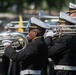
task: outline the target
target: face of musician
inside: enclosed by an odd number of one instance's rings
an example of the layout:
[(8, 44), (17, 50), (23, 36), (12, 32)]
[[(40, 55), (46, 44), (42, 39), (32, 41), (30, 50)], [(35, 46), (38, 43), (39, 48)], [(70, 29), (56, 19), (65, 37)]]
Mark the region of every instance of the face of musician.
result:
[(65, 27), (66, 25), (67, 24), (63, 23), (59, 25)]
[(29, 40), (31, 40), (36, 37), (39, 32), (39, 30), (37, 29), (31, 29), (33, 30), (29, 30), (28, 37)]
[(76, 18), (76, 12), (72, 13), (69, 15), (73, 18)]

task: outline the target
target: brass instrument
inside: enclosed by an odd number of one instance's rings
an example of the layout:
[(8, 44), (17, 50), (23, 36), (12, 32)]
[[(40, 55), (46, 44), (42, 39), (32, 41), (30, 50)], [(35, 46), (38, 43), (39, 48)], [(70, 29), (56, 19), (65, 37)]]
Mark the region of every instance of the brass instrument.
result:
[[(26, 36), (28, 32), (28, 26), (27, 23), (28, 23), (28, 21), (12, 21), (5, 26), (5, 30), (9, 29), (14, 30), (14, 32), (16, 32), (15, 30), (21, 28), (24, 29), (24, 32), (21, 32), (21, 33), (24, 33)], [(23, 25), (22, 26), (19, 26), (19, 22), (23, 22)], [(18, 31), (17, 32), (18, 32)]]
[(53, 29), (53, 30), (57, 35), (70, 34), (76, 34), (76, 25), (50, 25), (49, 29)]
[(46, 15), (42, 9), (39, 13), (39, 19), (45, 21), (45, 23), (48, 19), (49, 20), (53, 22), (55, 22), (59, 21), (59, 17), (58, 16), (54, 16)]
[[(21, 33), (17, 32), (4, 32), (0, 33), (0, 62), (2, 62), (2, 57), (4, 53), (5, 48), (2, 44), (3, 39), (4, 40), (8, 40), (13, 41), (11, 44), (11, 45), (17, 52), (23, 50), (26, 46), (28, 42), (28, 41), (25, 35)], [(8, 75), (10, 75), (10, 71), (12, 66), (12, 61), (13, 60), (9, 59), (10, 61), (9, 62), (8, 71)], [(20, 47), (21, 46), (21, 48), (17, 48)]]
[[(6, 27), (11, 28), (20, 28), (19, 24), (18, 26), (19, 21), (12, 21), (6, 25), (8, 26)], [(20, 21), (26, 24), (25, 25), (20, 27), (24, 28), (27, 28), (27, 25), (28, 21)], [(11, 26), (11, 24), (16, 24), (13, 26)], [(16, 27), (14, 26), (17, 25)]]
[[(24, 34), (17, 32), (2, 32), (4, 33), (0, 33), (0, 55), (1, 57), (4, 53), (4, 49), (6, 48), (2, 45), (2, 41), (5, 40), (9, 40), (13, 41), (12, 46), (12, 47), (16, 49), (16, 51), (18, 51), (23, 50), (26, 46), (28, 42), (28, 41)], [(21, 44), (22, 46), (23, 47), (19, 50), (17, 50), (17, 46), (18, 48)]]

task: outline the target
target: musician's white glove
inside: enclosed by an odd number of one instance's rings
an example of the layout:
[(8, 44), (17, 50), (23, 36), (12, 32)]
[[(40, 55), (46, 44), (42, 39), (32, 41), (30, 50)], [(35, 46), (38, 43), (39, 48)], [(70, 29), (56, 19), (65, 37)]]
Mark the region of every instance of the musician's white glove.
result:
[(4, 46), (9, 45), (11, 45), (12, 41), (8, 40), (3, 40), (2, 43)]
[(53, 37), (57, 34), (52, 31), (48, 31), (46, 34), (46, 37), (50, 36)]

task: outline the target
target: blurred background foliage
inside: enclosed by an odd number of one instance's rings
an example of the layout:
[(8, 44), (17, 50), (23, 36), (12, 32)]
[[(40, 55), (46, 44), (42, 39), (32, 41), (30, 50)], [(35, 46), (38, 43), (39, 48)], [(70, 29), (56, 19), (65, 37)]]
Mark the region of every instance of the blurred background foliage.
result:
[(34, 13), (38, 10), (46, 10), (49, 12), (47, 13), (52, 13), (52, 11), (60, 12), (60, 11), (64, 10), (68, 10), (68, 8), (69, 4), (68, 6), (69, 2), (71, 2), (76, 3), (76, 0), (0, 0), (0, 12), (4, 13), (2, 12), (6, 13), (6, 12), (18, 14), (21, 13), (28, 13), (28, 11), (32, 10), (30, 11), (34, 11)]

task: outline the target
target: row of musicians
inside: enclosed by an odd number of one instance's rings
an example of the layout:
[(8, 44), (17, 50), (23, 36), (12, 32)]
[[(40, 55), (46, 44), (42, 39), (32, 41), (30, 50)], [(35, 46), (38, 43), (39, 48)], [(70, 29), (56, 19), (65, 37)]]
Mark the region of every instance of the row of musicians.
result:
[[(47, 63), (48, 63), (47, 61), (48, 57), (52, 59), (53, 63), (52, 65), (51, 63), (52, 68), (50, 71), (53, 75), (75, 75), (76, 73), (76, 57), (75, 59), (76, 51), (76, 45), (75, 47), (76, 43), (76, 35), (68, 34), (62, 35), (64, 36), (57, 37), (57, 38), (53, 44), (53, 38), (56, 34), (51, 31), (52, 32), (47, 32), (46, 35), (45, 40), (43, 36), (47, 28), (48, 30), (50, 26), (47, 25), (43, 22), (38, 19), (34, 17), (32, 17), (30, 23), (29, 31), (28, 36), (29, 34), (28, 39), (30, 42), (26, 47), (24, 50), (17, 52), (11, 47), (11, 43), (9, 41), (11, 40), (5, 41), (7, 40), (2, 41), (3, 45), (7, 48), (5, 48), (4, 58), (3, 62), (5, 62), (5, 59), (9, 60), (7, 59), (9, 58), (13, 60), (13, 64), (12, 66), (13, 72), (10, 74), (8, 72), (8, 68), (9, 64), (7, 63), (8, 61), (5, 63), (2, 63), (2, 66), (4, 70), (2, 70), (3, 75), (19, 75), (19, 74), (22, 75), (47, 75), (46, 71)], [(60, 21), (60, 25), (65, 25), (65, 27), (68, 23), (70, 25), (74, 25), (76, 24), (76, 20), (71, 17), (68, 15), (62, 12), (60, 12), (60, 20), (64, 20), (65, 21)], [(19, 61), (21, 66), (17, 65), (19, 64)], [(18, 72), (16, 73), (14, 74), (14, 72)], [(54, 67), (54, 70), (51, 70), (53, 69)], [(8, 67), (5, 67), (6, 66)], [(16, 67), (17, 66), (19, 67)]]

